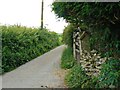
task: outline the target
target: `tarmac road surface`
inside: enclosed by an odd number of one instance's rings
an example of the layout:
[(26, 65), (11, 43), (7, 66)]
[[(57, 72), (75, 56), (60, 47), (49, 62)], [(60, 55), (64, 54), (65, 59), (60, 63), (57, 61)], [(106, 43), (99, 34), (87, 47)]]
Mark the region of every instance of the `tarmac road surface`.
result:
[(38, 57), (31, 61), (21, 66), (14, 70), (3, 75), (2, 76), (2, 88), (62, 88), (66, 87), (64, 83), (64, 77), (66, 72), (60, 68), (60, 59), (62, 55), (62, 53), (66, 46), (64, 45), (62, 45), (46, 53), (39, 57)]

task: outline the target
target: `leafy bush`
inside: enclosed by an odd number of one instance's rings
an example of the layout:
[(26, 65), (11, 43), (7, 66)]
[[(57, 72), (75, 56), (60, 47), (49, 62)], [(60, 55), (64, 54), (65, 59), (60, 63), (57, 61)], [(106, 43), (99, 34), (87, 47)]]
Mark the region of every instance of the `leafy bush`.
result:
[(63, 34), (59, 34), (59, 40), (61, 46), (63, 43)]
[(73, 36), (73, 33), (75, 29), (74, 25), (72, 24), (71, 24), (66, 27), (65, 28), (63, 34), (63, 39), (64, 43), (68, 45), (70, 47), (74, 46), (73, 45), (73, 38), (72, 40)]
[(88, 81), (88, 77), (85, 73), (81, 66), (82, 65), (75, 65), (66, 76), (65, 78), (66, 84), (69, 86), (67, 87), (74, 88), (81, 88), (82, 86), (86, 81), (87, 79)]
[[(106, 27), (101, 27), (103, 28), (96, 28), (92, 29), (92, 34), (90, 38), (90, 43), (91, 49), (95, 49), (103, 54), (102, 55), (102, 56), (107, 57), (112, 57), (110, 56), (117, 58), (119, 58), (120, 56), (120, 41), (119, 34), (117, 34), (118, 32), (116, 34), (113, 32), (112, 31), (110, 28)], [(117, 29), (114, 29), (114, 31), (117, 31)]]
[(13, 25), (15, 26), (0, 26), (0, 28), (2, 31), (2, 71), (3, 73), (6, 72), (10, 71), (25, 63), (50, 50), (53, 48), (54, 48), (59, 45), (59, 41), (58, 36), (55, 32), (48, 32), (45, 28), (44, 30), (40, 30), (36, 28), (28, 28), (20, 26), (19, 26)]
[(102, 65), (102, 69), (100, 74), (98, 78), (98, 82), (99, 81), (96, 85), (97, 88), (115, 88), (120, 87), (120, 60), (112, 59), (109, 60), (105, 63)]
[(75, 64), (76, 63), (74, 58), (72, 54), (72, 49), (69, 47), (67, 47), (64, 51), (61, 58), (61, 67), (65, 69), (67, 69), (72, 68)]

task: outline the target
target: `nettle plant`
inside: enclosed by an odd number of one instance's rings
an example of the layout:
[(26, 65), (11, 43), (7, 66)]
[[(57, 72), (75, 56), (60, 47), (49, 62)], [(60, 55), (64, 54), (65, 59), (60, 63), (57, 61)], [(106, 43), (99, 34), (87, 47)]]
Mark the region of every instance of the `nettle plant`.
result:
[(110, 60), (106, 61), (107, 62), (103, 64), (102, 67), (100, 75), (98, 77), (98, 84), (97, 82), (96, 87), (101, 88), (115, 88), (120, 87), (120, 60), (116, 59), (112, 59), (112, 57)]

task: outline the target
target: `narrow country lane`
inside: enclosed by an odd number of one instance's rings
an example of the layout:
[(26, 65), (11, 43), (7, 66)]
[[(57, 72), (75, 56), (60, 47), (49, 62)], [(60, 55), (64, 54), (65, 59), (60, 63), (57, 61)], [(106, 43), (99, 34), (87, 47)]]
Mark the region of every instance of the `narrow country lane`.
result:
[(64, 83), (64, 79), (65, 71), (60, 68), (60, 59), (62, 55), (62, 53), (65, 47), (67, 46), (64, 45), (62, 45), (52, 50), (37, 58), (27, 63), (12, 71), (3, 75), (2, 78), (2, 88), (47, 88), (45, 87), (52, 88), (63, 88), (65, 87)]

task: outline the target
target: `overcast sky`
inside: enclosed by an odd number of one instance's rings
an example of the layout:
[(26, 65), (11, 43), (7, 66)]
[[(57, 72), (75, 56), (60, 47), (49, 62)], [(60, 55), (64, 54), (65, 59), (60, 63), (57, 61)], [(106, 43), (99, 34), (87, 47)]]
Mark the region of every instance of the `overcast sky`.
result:
[[(3, 24), (11, 24), (9, 25), (19, 24), (24, 26), (33, 27), (40, 27), (41, 23), (41, 1), (43, 0), (0, 0), (0, 23)], [(52, 11), (51, 6), (51, 5), (53, 1), (54, 0), (44, 0), (44, 26), (46, 26), (50, 31), (54, 31), (58, 33), (62, 33), (65, 25), (66, 27), (67, 25), (67, 24), (64, 19), (63, 21), (62, 18), (59, 22), (54, 13), (55, 12), (50, 12)]]

